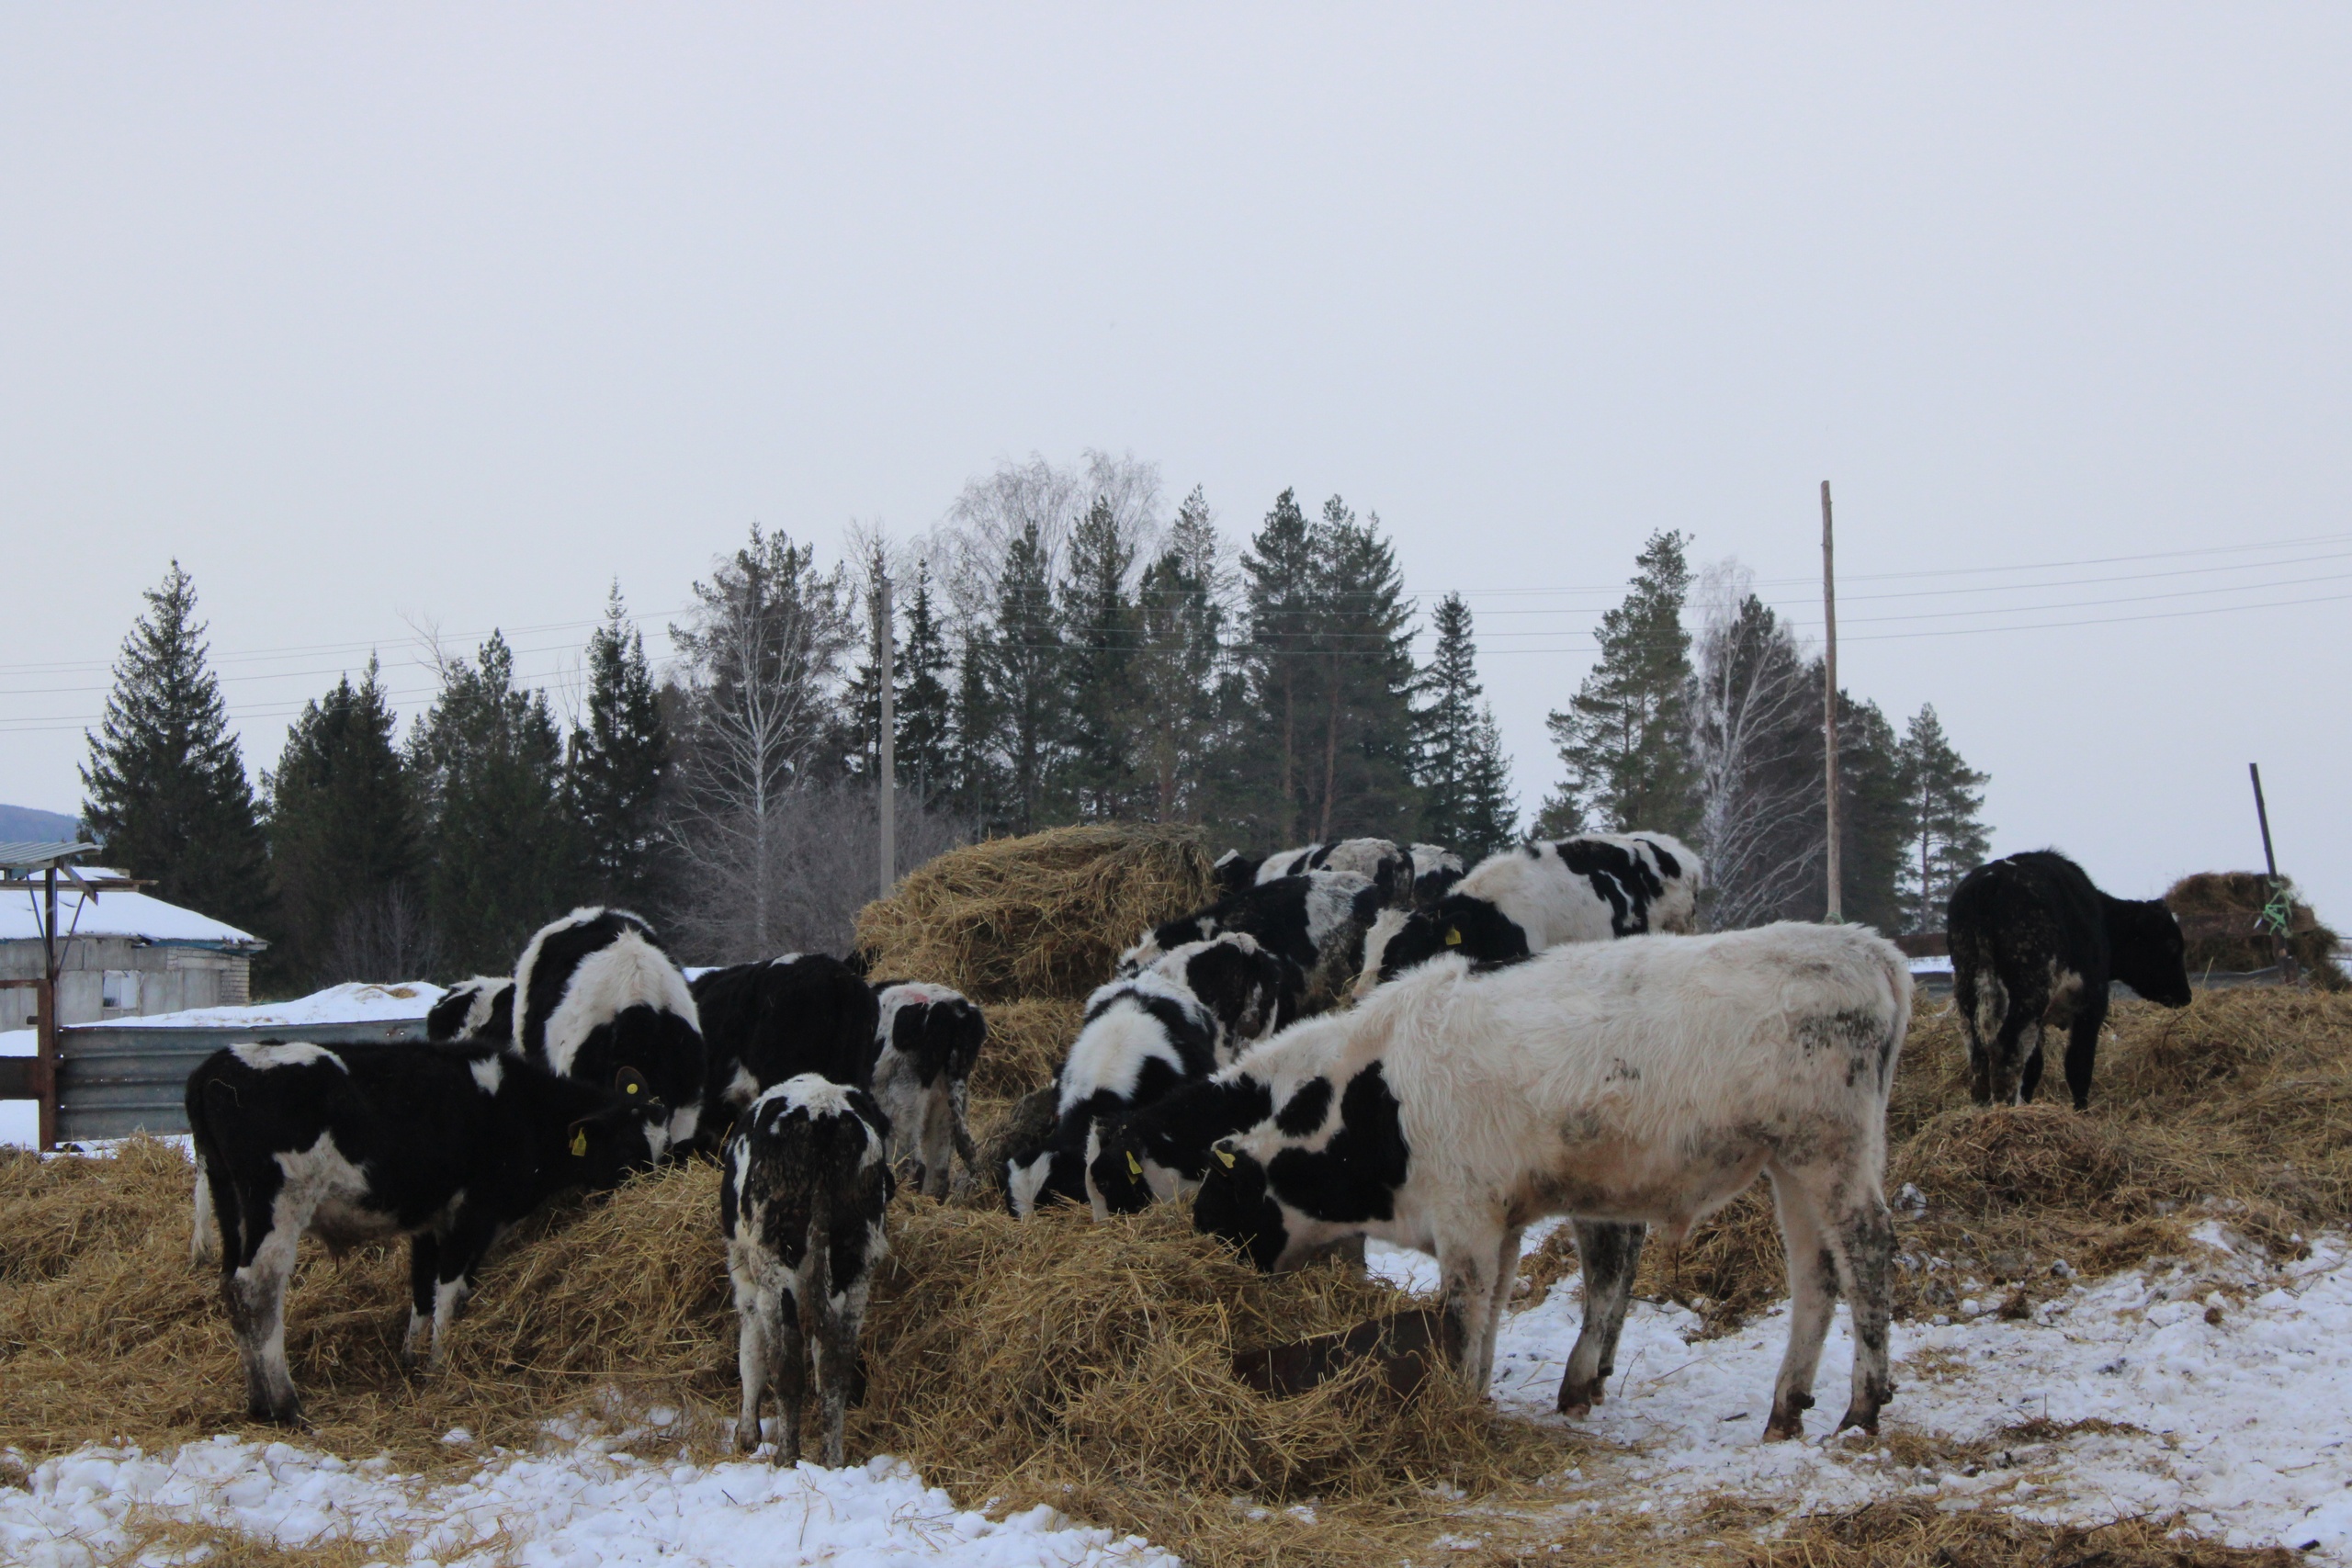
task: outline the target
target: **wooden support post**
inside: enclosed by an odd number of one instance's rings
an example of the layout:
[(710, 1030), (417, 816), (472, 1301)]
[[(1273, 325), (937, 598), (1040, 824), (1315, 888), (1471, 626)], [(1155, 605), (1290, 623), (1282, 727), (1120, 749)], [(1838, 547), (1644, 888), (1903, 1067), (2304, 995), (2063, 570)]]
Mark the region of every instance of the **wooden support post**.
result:
[(1842, 852), (1839, 800), (1839, 773), (1838, 708), (1838, 690), (1834, 580), (1834, 548), (1830, 482), (1826, 479), (1821, 484), (1822, 543), (1826, 637), (1825, 661), (1825, 772), (1826, 845), (1826, 919), (1831, 923), (1842, 922)]
[(890, 581), (886, 573), (880, 577), (877, 592), (879, 717), (877, 783), (878, 786), (879, 897), (888, 898), (895, 887), (895, 707), (894, 677), (895, 629)]
[[(2275, 905), (2286, 897), (2286, 889), (2278, 874), (2267, 813), (2267, 808), (2257, 763), (2249, 762), (2249, 772), (2256, 807), (2268, 880), (2268, 905)], [(2274, 945), (2282, 980), (2291, 984), (2299, 980), (2299, 971), (2291, 944), (2292, 909), (2289, 902), (2284, 915), (2274, 920)]]
[(39, 1097), (37, 1145), (44, 1153), (56, 1146), (58, 1107), (57, 1084), (58, 1055), (56, 989), (60, 964), (57, 947), (57, 867), (53, 862), (46, 870), (44, 894), (45, 914), (42, 921), (43, 980), (36, 994), (37, 1061), (34, 1086)]

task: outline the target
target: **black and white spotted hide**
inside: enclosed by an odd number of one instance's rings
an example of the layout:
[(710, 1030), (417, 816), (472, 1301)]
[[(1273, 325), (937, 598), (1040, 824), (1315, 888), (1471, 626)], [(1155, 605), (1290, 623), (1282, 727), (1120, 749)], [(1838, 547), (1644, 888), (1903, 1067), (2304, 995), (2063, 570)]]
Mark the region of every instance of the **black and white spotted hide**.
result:
[(704, 1112), (711, 1136), (727, 1127), (764, 1090), (806, 1072), (871, 1091), (878, 1051), (879, 1007), (873, 988), (853, 965), (825, 953), (795, 953), (705, 972), (692, 982), (711, 1060)]
[(774, 1460), (780, 1466), (798, 1462), (809, 1359), (814, 1356), (825, 1465), (842, 1466), (843, 1417), (855, 1375), (858, 1341), (875, 1270), (887, 1254), (886, 1211), (896, 1189), (888, 1156), (888, 1122), (868, 1092), (806, 1073), (762, 1091), (739, 1121), (722, 1154), (721, 1219), (739, 1321), (739, 1361), (742, 1395), (736, 1440), (747, 1453), (761, 1442), (761, 1408), (772, 1387), (778, 1408)]
[(1389, 840), (1373, 838), (1360, 838), (1328, 843), (1319, 843), (1275, 852), (1258, 864), (1254, 880), (1261, 885), (1281, 877), (1319, 871), (1342, 872), (1363, 876), (1381, 888), (1384, 902), (1401, 906), (1410, 903), (1414, 873), (1413, 857)]
[(1652, 932), (1685, 932), (1692, 929), (1703, 872), (1700, 859), (1667, 834), (1638, 833), (1621, 835), (1590, 834), (1533, 843), (1487, 858), (1430, 905), (1405, 913), (1383, 913), (1366, 937), (1364, 960), (1354, 987), (1359, 995), (1435, 956), (1452, 952), (1483, 966), (1510, 963), (1564, 943), (1603, 941)]
[(514, 1038), (513, 1016), (514, 986), (511, 976), (476, 976), (454, 983), (428, 1010), (425, 1020), (427, 1040), (437, 1043), (464, 1040), (488, 1040), (506, 1043)]
[(1464, 863), (1459, 854), (1442, 846), (1425, 843), (1410, 845), (1411, 878), (1409, 907), (1426, 908), (1443, 897), (1465, 874)]
[(891, 1161), (910, 1186), (934, 1200), (947, 1195), (953, 1158), (961, 1156), (968, 1172), (978, 1170), (978, 1158), (967, 1126), (968, 1081), (988, 1032), (982, 1010), (958, 992), (942, 986), (908, 982), (876, 986), (878, 1055), (873, 1072), (874, 1096), (891, 1123)]
[(1315, 871), (1263, 882), (1145, 933), (1118, 961), (1116, 974), (1126, 976), (1141, 973), (1175, 948), (1233, 931), (1252, 936), (1261, 947), (1296, 964), (1304, 976), (1303, 1012), (1320, 1011), (1343, 995), (1363, 962), (1365, 936), (1385, 905), (1381, 886), (1351, 872)]
[(623, 910), (584, 906), (536, 932), (517, 964), (514, 985), (514, 1048), (525, 1057), (560, 1075), (607, 1086), (621, 1084), (624, 1068), (633, 1075), (657, 1157), (694, 1137), (703, 1111), (707, 1056), (695, 1004), (684, 976), (640, 918)]
[(199, 1176), (220, 1236), (222, 1293), (246, 1380), (248, 1412), (257, 1418), (291, 1423), (300, 1412), (284, 1347), (284, 1300), (301, 1236), (316, 1236), (335, 1252), (362, 1242), (410, 1238), (412, 1312), (403, 1357), (412, 1362), (428, 1324), (435, 1366), (444, 1358), (449, 1329), (494, 1238), (561, 1190), (607, 1188), (654, 1159), (639, 1104), (604, 1086), (557, 1076), (491, 1042), (454, 1044), (381, 1044), (338, 1052), (304, 1043), (243, 1044), (213, 1053), (191, 1073), (184, 1096)]
[(1215, 1014), (1180, 981), (1157, 966), (1099, 988), (1088, 998), (1084, 1025), (1057, 1076), (1055, 1130), (1040, 1153), (1009, 1167), (1006, 1177), (1007, 1206), (1013, 1214), (1024, 1218), (1045, 1204), (1058, 1201), (1091, 1204), (1085, 1170), (1099, 1121), (1116, 1118), (1216, 1069), (1219, 1026)]
[(2045, 1034), (2063, 1030), (2066, 1039), (2064, 1072), (2076, 1110), (2086, 1110), (2098, 1041), (2107, 1015), (2111, 980), (2122, 980), (2148, 1000), (2177, 1009), (2192, 1000), (2183, 937), (2176, 919), (2161, 900), (2120, 900), (2098, 889), (2078, 864), (2052, 850), (2018, 853), (1978, 866), (1962, 878), (1949, 901), (1948, 935), (1954, 970), (1954, 1000), (1968, 1038), (1973, 1097), (1977, 1104), (2030, 1102), (2044, 1071)]

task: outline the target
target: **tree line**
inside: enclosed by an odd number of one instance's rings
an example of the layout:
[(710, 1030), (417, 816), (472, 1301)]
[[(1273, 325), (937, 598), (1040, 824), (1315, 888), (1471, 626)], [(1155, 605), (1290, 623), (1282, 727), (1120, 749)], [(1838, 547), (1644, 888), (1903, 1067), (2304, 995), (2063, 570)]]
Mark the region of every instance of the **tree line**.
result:
[[(617, 901), (656, 915), (690, 959), (720, 963), (800, 947), (839, 949), (876, 874), (881, 583), (891, 583), (898, 833), (902, 868), (967, 839), (1092, 821), (1202, 823), (1217, 840), (1261, 849), (1362, 834), (1446, 843), (1473, 860), (1521, 838), (1509, 764), (1477, 674), (1472, 611), (1458, 593), (1430, 605), (1427, 658), (1416, 660), (1417, 614), (1379, 519), (1333, 497), (1311, 511), (1285, 490), (1238, 549), (1226, 542), (1201, 490), (1164, 508), (1155, 466), (1091, 453), (1080, 464), (1009, 463), (969, 483), (931, 536), (909, 543), (854, 528), (842, 564), (820, 570), (812, 544), (755, 526), (696, 583), (659, 671), (616, 587), (586, 647), (575, 714), (524, 682), (502, 635), (469, 652), (434, 649), (439, 690), (404, 736), (375, 661), (306, 705), (254, 790), (208, 664), (193, 582), (175, 561), (129, 637), (84, 773), (86, 824), (127, 870), (157, 879), (156, 891), (272, 939), (264, 977), (288, 988), (350, 978), (503, 970), (535, 926), (577, 901)], [(1640, 826), (1681, 834), (1711, 856), (1715, 924), (1820, 915), (1820, 667), (1735, 573), (1705, 576), (1695, 602), (1680, 535), (1658, 535), (1642, 554), (1625, 602), (1603, 618), (1600, 660), (1552, 725), (1568, 780), (1543, 807), (1539, 831)], [(1842, 696), (1849, 913), (1892, 930), (1938, 921), (1949, 882), (1983, 852), (1982, 788), (1924, 708), (1899, 740), (1875, 707)]]

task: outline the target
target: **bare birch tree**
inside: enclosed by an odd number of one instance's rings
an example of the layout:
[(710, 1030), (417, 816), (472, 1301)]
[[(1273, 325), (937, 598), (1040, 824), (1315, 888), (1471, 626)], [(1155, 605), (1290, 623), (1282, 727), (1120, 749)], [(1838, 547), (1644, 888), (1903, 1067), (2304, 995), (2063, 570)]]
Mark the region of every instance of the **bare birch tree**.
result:
[(1820, 781), (1806, 745), (1808, 725), (1818, 725), (1819, 696), (1802, 650), (1791, 631), (1754, 592), (1752, 572), (1728, 560), (1703, 571), (1690, 597), (1700, 622), (1693, 649), (1692, 741), (1701, 798), (1700, 833), (1711, 889), (1709, 922), (1717, 929), (1736, 929), (1779, 918), (1792, 891), (1812, 878), (1825, 849), (1815, 821), (1821, 810)]

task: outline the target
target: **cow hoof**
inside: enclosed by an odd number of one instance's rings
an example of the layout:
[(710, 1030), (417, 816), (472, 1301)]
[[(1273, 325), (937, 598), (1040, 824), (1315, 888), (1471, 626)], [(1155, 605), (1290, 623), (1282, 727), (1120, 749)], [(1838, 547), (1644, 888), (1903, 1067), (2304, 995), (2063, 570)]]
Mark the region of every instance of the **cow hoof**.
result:
[(1786, 1441), (1800, 1438), (1804, 1436), (1803, 1419), (1800, 1414), (1792, 1414), (1786, 1417), (1775, 1416), (1769, 1421), (1764, 1433), (1764, 1440), (1768, 1442)]
[(740, 1451), (748, 1454), (756, 1451), (762, 1439), (758, 1421), (738, 1422), (734, 1438)]
[(1842, 1417), (1836, 1430), (1840, 1433), (1851, 1428), (1875, 1438), (1879, 1431), (1879, 1414), (1874, 1410), (1866, 1413), (1850, 1407)]
[(1601, 1400), (1600, 1380), (1597, 1378), (1587, 1383), (1572, 1384), (1564, 1381), (1557, 1397), (1557, 1410), (1561, 1415), (1577, 1418), (1589, 1417), (1592, 1405)]

